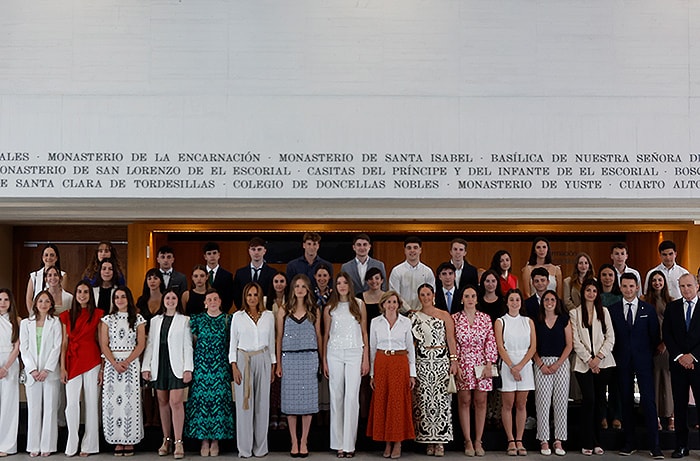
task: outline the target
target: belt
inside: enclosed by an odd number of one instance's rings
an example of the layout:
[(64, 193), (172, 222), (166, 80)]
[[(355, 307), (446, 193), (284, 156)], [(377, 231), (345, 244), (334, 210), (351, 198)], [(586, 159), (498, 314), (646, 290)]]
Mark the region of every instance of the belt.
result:
[(243, 409), (248, 411), (249, 407), (249, 402), (251, 391), (251, 385), (250, 358), (254, 356), (259, 355), (267, 351), (268, 347), (264, 347), (266, 348), (260, 350), (254, 351), (247, 351), (240, 349), (237, 350), (244, 354), (244, 377), (243, 381), (244, 387), (244, 398)]
[(382, 350), (378, 349), (376, 353), (382, 353), (387, 356), (395, 356), (408, 355), (408, 351), (406, 350)]

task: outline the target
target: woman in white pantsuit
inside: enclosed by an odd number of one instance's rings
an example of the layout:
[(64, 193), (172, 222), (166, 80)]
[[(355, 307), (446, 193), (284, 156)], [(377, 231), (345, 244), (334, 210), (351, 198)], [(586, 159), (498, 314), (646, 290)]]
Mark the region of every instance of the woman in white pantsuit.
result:
[(236, 432), (239, 457), (246, 458), (253, 456), (262, 457), (268, 453), (267, 435), (269, 420), (270, 385), (274, 378), (276, 359), (275, 336), (275, 319), (272, 312), (266, 310), (261, 287), (255, 281), (244, 286), (243, 295), (244, 309), (234, 313), (231, 323), (231, 333), (229, 355), (235, 387), (236, 405)]
[(10, 454), (15, 454), (17, 450), (17, 440), (19, 416), (19, 362), (17, 358), (19, 354), (19, 324), (14, 297), (9, 289), (1, 288), (0, 293), (0, 457), (4, 457)]
[(31, 457), (41, 456), (48, 456), (57, 450), (57, 439), (58, 431), (57, 414), (60, 379), (59, 363), (62, 339), (62, 327), (58, 318), (54, 317), (55, 301), (48, 291), (41, 291), (34, 300), (31, 317), (20, 321), (20, 350), (26, 373), (26, 392), (28, 412), (27, 449)]
[(339, 272), (335, 278), (335, 289), (332, 293), (327, 308), (324, 312), (324, 373), (329, 379), (331, 407), (330, 442), (331, 449), (336, 451), (339, 458), (354, 458), (359, 412), (359, 391), (362, 377), (369, 372), (369, 357), (366, 321), (366, 310), (363, 302), (355, 297), (350, 276), (344, 272)]

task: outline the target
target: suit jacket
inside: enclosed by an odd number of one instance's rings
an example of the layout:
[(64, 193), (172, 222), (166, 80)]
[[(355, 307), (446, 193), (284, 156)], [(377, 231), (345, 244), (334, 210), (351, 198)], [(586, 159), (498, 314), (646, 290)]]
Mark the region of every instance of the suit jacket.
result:
[[(685, 300), (681, 298), (672, 302), (667, 306), (664, 314), (663, 331), (663, 340), (669, 352), (669, 359), (672, 363), (677, 356), (688, 353), (692, 354), (696, 359), (700, 360), (700, 310), (696, 304), (691, 320), (690, 329), (686, 331), (684, 308)], [(698, 367), (694, 368), (697, 372)]]
[[(352, 280), (356, 296), (363, 292), (368, 290), (369, 288), (365, 281), (360, 279), (355, 258), (341, 265), (341, 272), (345, 272), (349, 274)], [(386, 292), (387, 286), (387, 280), (384, 262), (368, 257), (367, 265), (367, 269), (374, 268), (378, 268), (381, 272), (383, 280), (382, 286), (382, 290)]]
[[(478, 271), (476, 267), (471, 265), (465, 261), (463, 267), (460, 279), (456, 283), (461, 291), (468, 285), (472, 285), (477, 288), (479, 285)], [(436, 292), (438, 288), (442, 289), (442, 284), (439, 278), (439, 274), (436, 274)]]
[(539, 311), (540, 307), (540, 303), (538, 299), (536, 294), (534, 294), (525, 300), (525, 307), (528, 318), (529, 317), (534, 321), (538, 321)]
[[(212, 288), (216, 289), (222, 301), (221, 308), (222, 312), (229, 312), (233, 304), (233, 275), (228, 271), (219, 266), (213, 283)], [(211, 269), (207, 267), (207, 272)]]
[[(193, 371), (193, 354), (192, 337), (189, 324), (189, 316), (176, 313), (173, 318), (171, 325), (168, 331), (168, 355), (173, 373), (177, 378), (182, 379), (184, 371)], [(142, 370), (151, 372), (151, 380), (156, 381), (158, 376), (160, 352), (160, 341), (161, 329), (163, 321), (163, 314), (159, 314), (151, 319), (147, 344), (144, 355)]]
[[(242, 267), (237, 270), (233, 279), (233, 300), (236, 307), (239, 310), (242, 306), (242, 300), (243, 290), (246, 284), (252, 281), (251, 267), (249, 263), (247, 266)], [(269, 296), (273, 277), (277, 274), (277, 270), (264, 263), (263, 264), (258, 275), (258, 281), (263, 291), (263, 296)]]
[[(452, 304), (451, 308), (449, 311), (452, 314), (456, 313), (463, 309), (463, 307), (461, 304), (462, 290), (454, 287), (453, 291)], [(436, 289), (435, 298), (435, 306), (441, 310), (448, 311), (446, 297), (442, 287)]]
[(660, 340), (660, 330), (657, 313), (654, 307), (644, 301), (638, 300), (638, 306), (632, 329), (628, 325), (624, 313), (625, 299), (612, 305), (609, 310), (615, 333), (615, 341), (613, 352), (617, 366), (623, 368), (632, 367), (633, 370), (640, 370), (651, 371), (653, 366), (653, 357)]
[(187, 277), (182, 273), (178, 272), (173, 269), (173, 270), (170, 276), (169, 282), (165, 289), (173, 288), (180, 298), (188, 288), (188, 284)]
[(59, 362), (61, 350), (62, 336), (62, 325), (58, 317), (47, 317), (44, 324), (41, 341), (40, 353), (37, 355), (36, 326), (36, 322), (34, 316), (22, 320), (20, 324), (20, 347), (21, 357), (27, 371), (26, 376), (26, 386), (31, 386), (36, 382), (30, 373), (35, 370), (39, 371), (46, 370), (50, 372), (46, 380), (60, 380), (60, 375)]
[(592, 327), (593, 344), (591, 344), (591, 339), (588, 328), (583, 325), (582, 314), (583, 307), (579, 307), (569, 312), (573, 333), (573, 348), (576, 355), (574, 366), (574, 370), (583, 373), (587, 372), (589, 369), (587, 362), (593, 357), (600, 353), (605, 357), (599, 364), (600, 368), (614, 367), (616, 365), (612, 352), (615, 342), (615, 335), (609, 312), (607, 308), (603, 308), (604, 314), (604, 322), (606, 326), (606, 331), (604, 334), (601, 323), (598, 320), (597, 315), (594, 311), (591, 323)]

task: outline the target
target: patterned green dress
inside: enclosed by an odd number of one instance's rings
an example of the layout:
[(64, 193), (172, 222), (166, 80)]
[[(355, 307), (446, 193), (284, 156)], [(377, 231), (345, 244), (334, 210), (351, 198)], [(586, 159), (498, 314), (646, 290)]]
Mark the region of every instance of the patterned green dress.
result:
[(207, 312), (191, 316), (190, 325), (192, 334), (196, 339), (194, 347), (194, 368), (192, 385), (186, 405), (186, 417), (185, 436), (201, 440), (210, 439), (215, 440), (230, 439), (234, 438), (234, 408), (231, 389), (231, 371), (228, 359), (230, 328), (230, 316), (223, 313), (216, 317), (211, 317)]

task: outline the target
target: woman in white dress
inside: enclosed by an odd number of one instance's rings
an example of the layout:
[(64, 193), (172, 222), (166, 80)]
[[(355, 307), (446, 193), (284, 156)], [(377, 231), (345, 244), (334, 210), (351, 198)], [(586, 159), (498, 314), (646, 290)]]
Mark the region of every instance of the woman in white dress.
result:
[[(534, 389), (534, 375), (532, 365), (532, 359), (536, 351), (536, 334), (533, 321), (525, 316), (523, 298), (522, 294), (519, 289), (509, 290), (506, 296), (508, 312), (495, 322), (494, 329), (498, 351), (502, 361), (500, 372), (502, 379), (501, 395), (502, 399), (502, 420), (508, 443), (507, 454), (511, 456), (528, 454), (522, 442), (527, 415), (526, 410), (526, 402), (529, 391)], [(513, 418), (511, 414), (515, 406), (515, 436), (513, 432)]]
[(25, 385), (28, 411), (27, 450), (31, 457), (48, 456), (57, 450), (58, 423), (57, 414), (60, 380), (60, 369), (59, 364), (62, 340), (62, 325), (58, 318), (54, 316), (55, 308), (54, 299), (48, 291), (43, 291), (34, 299), (31, 317), (21, 320), (20, 329), (20, 343), (21, 357), (25, 367), (26, 377)]
[(100, 333), (100, 344), (105, 361), (103, 382), (102, 407), (103, 430), (105, 441), (116, 446), (114, 452), (116, 456), (133, 456), (134, 452), (133, 446), (144, 437), (142, 414), (139, 357), (144, 350), (146, 342), (145, 321), (137, 311), (131, 291), (126, 287), (118, 287), (112, 294), (112, 308), (110, 314), (102, 318)]
[(17, 452), (17, 442), (19, 415), (19, 363), (18, 359), (19, 351), (19, 320), (13, 295), (9, 289), (0, 287), (0, 458)]

